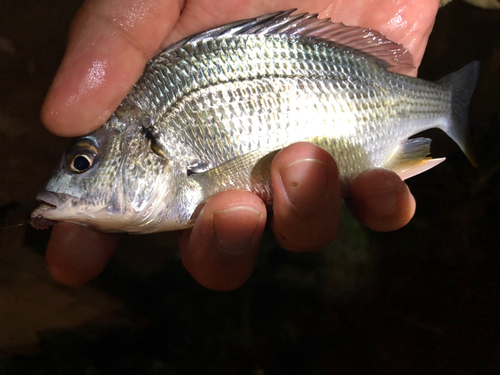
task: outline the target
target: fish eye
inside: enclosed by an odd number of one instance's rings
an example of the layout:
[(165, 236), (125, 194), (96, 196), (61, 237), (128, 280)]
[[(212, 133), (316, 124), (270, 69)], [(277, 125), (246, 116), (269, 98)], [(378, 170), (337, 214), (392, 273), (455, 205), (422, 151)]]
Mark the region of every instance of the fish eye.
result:
[(81, 173), (87, 170), (92, 166), (93, 160), (88, 156), (83, 154), (79, 154), (74, 157), (71, 163), (71, 170), (76, 173)]
[(73, 142), (68, 150), (65, 155), (65, 159), (64, 163), (67, 170), (74, 173), (82, 173), (88, 170), (95, 164), (98, 154), (97, 149), (94, 143), (87, 139), (78, 139)]

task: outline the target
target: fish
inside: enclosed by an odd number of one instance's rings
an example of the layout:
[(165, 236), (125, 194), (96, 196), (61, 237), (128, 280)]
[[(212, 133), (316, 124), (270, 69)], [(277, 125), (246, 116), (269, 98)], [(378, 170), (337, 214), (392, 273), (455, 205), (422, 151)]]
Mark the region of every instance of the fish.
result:
[(427, 129), (439, 128), (454, 140), (474, 165), (474, 157), (468, 139), (468, 107), (478, 79), (480, 64), (476, 61), (434, 83), (402, 74), (414, 69), (412, 56), (404, 46), (393, 42), (376, 30), (336, 23), (309, 13), (294, 14), (295, 9), (235, 22), (193, 35), (169, 46), (148, 63), (142, 76), (110, 118), (97, 130), (72, 141), (46, 186), (36, 197), (42, 203), (31, 215), (34, 228), (45, 229), (60, 221), (94, 227), (106, 232), (148, 233), (192, 228), (198, 208), (216, 193), (230, 189), (241, 189), (254, 192), (270, 206), (273, 200), (270, 167), (275, 154), (288, 145), (300, 141), (313, 143), (329, 152), (335, 159), (338, 166), (343, 197), (349, 195), (351, 181), (363, 171), (376, 167), (393, 170), (404, 180), (430, 169), (445, 159), (429, 157), (431, 139), (413, 136)]

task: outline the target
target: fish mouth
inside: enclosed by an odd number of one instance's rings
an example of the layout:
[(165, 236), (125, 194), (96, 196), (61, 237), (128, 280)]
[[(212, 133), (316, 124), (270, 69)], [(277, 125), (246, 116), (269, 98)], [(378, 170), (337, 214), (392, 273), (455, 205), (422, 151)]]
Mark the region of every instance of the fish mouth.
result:
[(52, 220), (46, 216), (53, 216), (54, 212), (59, 209), (67, 203), (69, 199), (74, 198), (66, 194), (55, 193), (46, 191), (41, 191), (36, 197), (36, 199), (42, 202), (38, 208), (34, 210), (32, 214), (31, 213), (30, 223), (35, 229), (42, 230), (47, 229), (52, 226), (58, 222), (57, 220)]

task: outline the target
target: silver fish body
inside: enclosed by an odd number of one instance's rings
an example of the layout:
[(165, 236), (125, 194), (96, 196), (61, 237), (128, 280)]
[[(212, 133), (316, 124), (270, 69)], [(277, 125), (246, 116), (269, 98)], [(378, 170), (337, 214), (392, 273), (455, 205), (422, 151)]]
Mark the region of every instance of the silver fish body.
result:
[(236, 188), (254, 191), (269, 203), (273, 200), (269, 174), (270, 162), (277, 151), (294, 142), (305, 141), (315, 143), (332, 154), (338, 165), (344, 194), (348, 195), (350, 181), (364, 170), (375, 167), (390, 168), (406, 178), (426, 170), (443, 160), (428, 158), (430, 139), (407, 139), (416, 133), (435, 127), (442, 129), (455, 140), (467, 155), (471, 155), (465, 140), (468, 104), (477, 80), (479, 64), (473, 63), (437, 82), (430, 82), (391, 72), (390, 67), (411, 68), (411, 57), (403, 47), (389, 41), (376, 31), (332, 23), (309, 14), (294, 15), (287, 11), (226, 25), (188, 38), (169, 47), (149, 63), (142, 77), (110, 119), (98, 130), (73, 142), (45, 189), (36, 197), (44, 202), (32, 215), (34, 227), (42, 228), (56, 221), (67, 221), (111, 231), (142, 233), (189, 228), (192, 224), (192, 216), (199, 204), (219, 191)]

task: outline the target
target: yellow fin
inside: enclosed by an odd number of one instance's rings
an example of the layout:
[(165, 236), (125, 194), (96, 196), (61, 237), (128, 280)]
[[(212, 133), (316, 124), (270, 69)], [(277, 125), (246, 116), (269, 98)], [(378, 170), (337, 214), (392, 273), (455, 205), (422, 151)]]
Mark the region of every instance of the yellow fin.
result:
[(439, 158), (433, 159), (429, 157), (431, 140), (428, 138), (413, 138), (415, 139), (410, 139), (403, 143), (385, 166), (385, 168), (392, 170), (400, 176), (404, 180), (426, 171), (443, 162), (446, 158)]
[(418, 161), (412, 165), (401, 165), (400, 168), (392, 168), (393, 171), (399, 175), (402, 180), (404, 180), (424, 172), (434, 167), (444, 161), (446, 158), (437, 158), (435, 159), (429, 158)]

